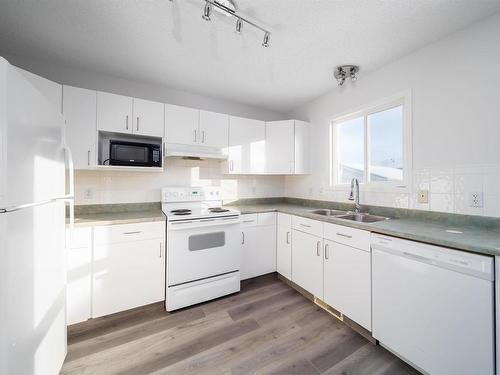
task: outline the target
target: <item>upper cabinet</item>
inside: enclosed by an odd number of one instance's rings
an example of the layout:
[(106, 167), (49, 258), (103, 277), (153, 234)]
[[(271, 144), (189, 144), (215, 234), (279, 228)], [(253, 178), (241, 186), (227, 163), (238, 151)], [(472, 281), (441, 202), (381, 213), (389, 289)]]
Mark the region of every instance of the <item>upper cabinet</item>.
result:
[(228, 135), (229, 117), (228, 115), (179, 106), (166, 104), (165, 109), (166, 142), (172, 144), (202, 146), (221, 149), (227, 148), (228, 142)]
[(89, 90), (68, 86), (63, 86), (63, 113), (66, 123), (66, 141), (72, 153), (75, 169), (87, 169), (95, 167), (96, 163), (96, 101), (97, 95), (96, 91)]
[(197, 145), (200, 138), (199, 129), (199, 110), (187, 107), (165, 104), (165, 140), (167, 143), (171, 143), (187, 145)]
[(229, 141), (227, 172), (230, 174), (264, 174), (266, 167), (266, 130), (265, 122), (251, 119), (230, 116)]
[(266, 174), (304, 174), (309, 173), (309, 154), (308, 150), (309, 136), (309, 124), (307, 123), (295, 120), (266, 122)]
[(98, 130), (112, 132), (134, 134), (159, 137), (163, 137), (163, 104), (110, 93), (97, 92), (97, 126)]
[(201, 110), (199, 118), (200, 139), (201, 145), (223, 149), (228, 147), (229, 115)]

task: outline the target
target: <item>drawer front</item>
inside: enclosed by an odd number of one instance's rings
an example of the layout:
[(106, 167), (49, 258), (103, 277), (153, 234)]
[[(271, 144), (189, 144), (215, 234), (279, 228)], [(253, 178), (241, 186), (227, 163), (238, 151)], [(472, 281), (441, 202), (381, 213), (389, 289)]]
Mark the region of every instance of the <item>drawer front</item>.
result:
[(323, 237), (323, 222), (296, 216), (292, 216), (292, 227), (297, 230), (314, 235), (319, 237)]
[(257, 225), (261, 226), (265, 226), (276, 225), (276, 212), (272, 212), (268, 213), (259, 213), (257, 219)]
[(325, 223), (324, 228), (324, 238), (333, 241), (353, 247), (362, 250), (370, 252), (370, 232), (368, 231), (358, 229), (329, 223)]
[(291, 228), (292, 224), (292, 216), (288, 214), (278, 213), (277, 216), (277, 222), (278, 226), (282, 226), (284, 227)]
[(91, 246), (92, 242), (92, 227), (77, 227), (72, 230), (68, 227), (66, 230), (66, 247), (73, 249), (86, 248)]
[(104, 226), (99, 226), (94, 228), (94, 244), (98, 245), (124, 242), (160, 238), (164, 238), (165, 234), (166, 226), (165, 222), (146, 222), (144, 223), (139, 223)]
[(258, 221), (258, 215), (256, 214), (243, 214), (245, 215), (241, 215), (241, 227), (247, 227), (256, 226)]

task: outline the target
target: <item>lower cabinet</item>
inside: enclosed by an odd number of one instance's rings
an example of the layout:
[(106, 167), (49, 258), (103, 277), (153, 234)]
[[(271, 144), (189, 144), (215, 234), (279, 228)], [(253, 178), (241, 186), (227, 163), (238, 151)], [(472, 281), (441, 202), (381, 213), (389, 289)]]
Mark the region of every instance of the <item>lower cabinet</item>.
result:
[(323, 298), (323, 238), (294, 229), (292, 231), (292, 281), (315, 296), (321, 299)]
[(273, 272), (276, 272), (276, 212), (268, 213), (242, 215), (241, 220), (242, 241), (241, 252), (241, 260), (240, 275), (242, 280)]
[(277, 272), (283, 276), (290, 280), (292, 279), (292, 244), (291, 246), (292, 240), (292, 216), (287, 214), (278, 213), (277, 218), (277, 249), (276, 253), (277, 263)]
[(324, 301), (331, 306), (338, 310), (351, 319), (365, 328), (371, 331), (371, 255), (369, 251), (358, 249), (331, 241), (325, 240), (324, 249), (325, 253), (324, 272)]

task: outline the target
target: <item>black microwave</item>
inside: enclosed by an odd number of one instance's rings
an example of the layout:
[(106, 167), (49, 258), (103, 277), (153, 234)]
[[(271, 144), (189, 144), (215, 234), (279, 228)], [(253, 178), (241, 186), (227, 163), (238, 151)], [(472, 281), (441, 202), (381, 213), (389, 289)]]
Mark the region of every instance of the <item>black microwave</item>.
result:
[(151, 144), (114, 140), (110, 140), (109, 159), (109, 165), (124, 166), (151, 167), (162, 167), (161, 159), (161, 144)]

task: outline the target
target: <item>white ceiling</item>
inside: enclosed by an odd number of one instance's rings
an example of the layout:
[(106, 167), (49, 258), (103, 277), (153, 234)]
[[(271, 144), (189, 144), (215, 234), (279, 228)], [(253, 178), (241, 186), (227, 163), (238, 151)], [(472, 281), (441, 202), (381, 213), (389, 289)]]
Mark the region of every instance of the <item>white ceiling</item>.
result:
[(271, 48), (261, 48), (262, 34), (245, 25), (242, 36), (234, 33), (234, 19), (220, 15), (213, 16), (210, 23), (201, 19), (204, 0), (34, 0), (0, 0), (0, 53), (39, 59), (56, 64), (110, 74), (128, 79), (157, 84), (279, 111), (286, 112), (336, 87), (332, 72), (335, 65), (347, 63), (360, 64), (363, 73), (377, 68), (471, 23), (500, 10), (500, 1), (472, 0), (236, 0), (241, 12), (272, 31)]

